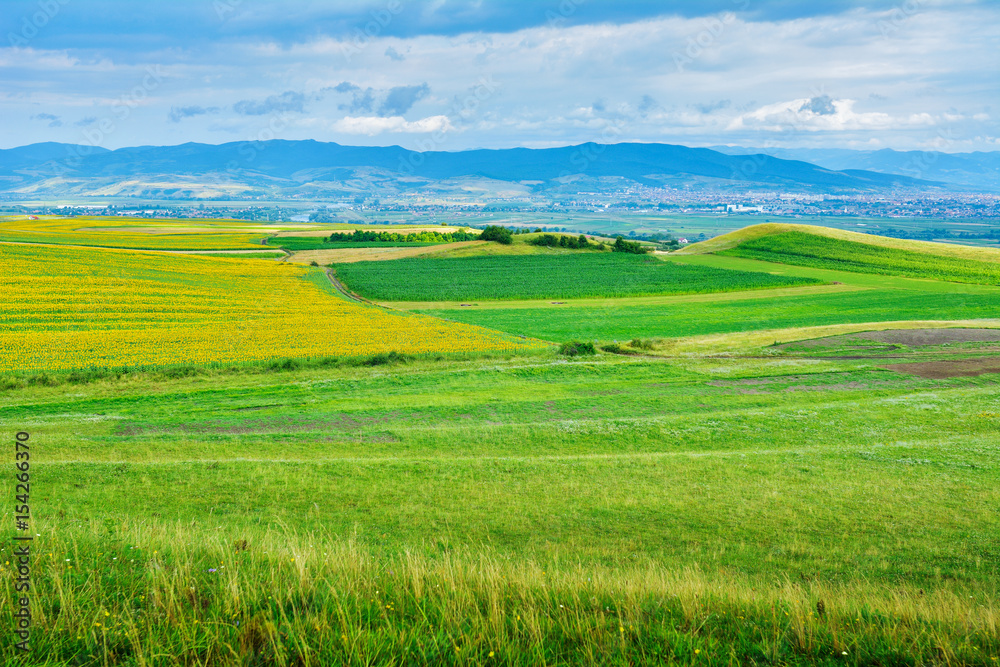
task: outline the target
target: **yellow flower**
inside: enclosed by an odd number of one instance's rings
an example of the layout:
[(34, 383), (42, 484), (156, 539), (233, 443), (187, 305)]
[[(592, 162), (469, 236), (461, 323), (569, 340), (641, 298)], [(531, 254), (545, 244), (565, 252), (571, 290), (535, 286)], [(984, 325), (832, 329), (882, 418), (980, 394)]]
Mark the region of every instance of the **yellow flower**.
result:
[[(251, 259), (173, 255), (96, 248), (4, 245), (4, 272), (0, 279), (0, 293), (16, 295), (0, 302), (0, 372), (55, 370), (108, 366), (159, 366), (181, 364), (260, 362), (275, 359), (327, 356), (366, 357), (387, 352), (424, 353), (477, 350), (511, 351), (541, 347), (545, 344), (477, 327), (350, 302), (322, 289), (315, 281), (326, 279), (308, 267)], [(0, 222), (0, 240), (7, 239), (5, 223)]]

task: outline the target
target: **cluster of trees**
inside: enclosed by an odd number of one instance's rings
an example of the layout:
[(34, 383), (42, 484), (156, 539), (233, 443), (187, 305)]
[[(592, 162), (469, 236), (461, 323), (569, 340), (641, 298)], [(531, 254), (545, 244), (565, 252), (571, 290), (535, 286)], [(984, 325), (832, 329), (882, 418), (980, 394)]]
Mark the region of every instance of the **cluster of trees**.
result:
[(426, 231), (408, 234), (389, 232), (368, 231), (357, 229), (352, 233), (341, 233), (335, 232), (327, 239), (328, 243), (362, 242), (367, 243), (444, 243), (474, 240), (481, 238), (479, 234), (460, 231), (445, 233)]
[(582, 234), (576, 237), (564, 235), (543, 234), (530, 240), (529, 243), (536, 246), (559, 247), (574, 249), (604, 249), (604, 244), (591, 244), (588, 240), (586, 236)]
[(511, 244), (513, 235), (510, 229), (499, 226), (487, 226), (478, 237), (479, 240), (490, 241), (495, 241), (502, 244), (507, 245)]
[(645, 254), (651, 252), (652, 248), (633, 241), (626, 241), (623, 236), (618, 235), (611, 251), (635, 254)]
[[(512, 244), (514, 235), (533, 233), (527, 228), (516, 228), (510, 229), (500, 226), (488, 226), (480, 233), (459, 231), (448, 233), (428, 231), (407, 234), (382, 231), (368, 231), (357, 229), (352, 232), (334, 232), (326, 239), (327, 243), (443, 243), (476, 240), (493, 241), (506, 245)], [(602, 243), (592, 243), (583, 233), (578, 236), (543, 233), (529, 241), (532, 245), (573, 249), (584, 249), (603, 250), (607, 247)], [(644, 254), (650, 252), (652, 248), (633, 241), (626, 240), (619, 235), (610, 250), (617, 252)], [(539, 227), (534, 233), (542, 232)]]

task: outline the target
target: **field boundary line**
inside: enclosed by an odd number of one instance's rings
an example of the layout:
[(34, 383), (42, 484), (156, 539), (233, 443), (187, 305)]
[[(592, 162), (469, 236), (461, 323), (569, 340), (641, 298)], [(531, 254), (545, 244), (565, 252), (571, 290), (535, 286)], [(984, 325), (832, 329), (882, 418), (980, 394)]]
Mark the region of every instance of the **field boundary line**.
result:
[[(119, 465), (156, 466), (223, 463), (285, 463), (289, 464), (374, 463), (434, 463), (497, 461), (532, 462), (586, 460), (643, 459), (682, 457), (699, 458), (722, 457), (746, 457), (752, 455), (770, 456), (775, 455), (833, 451), (839, 454), (849, 450), (837, 449), (833, 445), (802, 448), (755, 450), (692, 452), (661, 452), (545, 455), (541, 456), (469, 456), (447, 457), (384, 457), (372, 458), (350, 457), (302, 459), (236, 457), (229, 459), (188, 459), (172, 461), (138, 461), (122, 460), (104, 461), (86, 460), (44, 461), (33, 465), (46, 466), (91, 464), (96, 465)], [(868, 451), (862, 448), (857, 451)]]
[(349, 290), (336, 276), (334, 269), (327, 267), (324, 272), (334, 289), (348, 300), (359, 303), (363, 303), (384, 308), (387, 307), (372, 302)]
[(469, 300), (473, 303), (457, 301), (384, 301), (379, 304), (395, 309), (412, 310), (521, 309), (617, 306), (670, 305), (677, 303), (721, 302), (749, 300), (753, 299), (804, 296), (815, 294), (838, 293), (875, 290), (875, 287), (843, 284), (822, 284), (785, 287), (702, 293), (647, 295), (641, 296), (581, 298), (564, 298), (557, 303), (555, 298), (523, 300)]
[[(0, 245), (21, 245), (63, 248), (102, 250), (133, 252), (145, 252), (175, 254), (234, 253), (259, 253), (265, 251), (258, 248), (248, 248), (244, 247), (232, 248), (184, 249), (169, 249), (128, 247), (95, 245), (63, 244), (43, 242), (23, 241), (10, 241), (0, 240)], [(284, 250), (277, 248), (272, 248), (273, 251)]]

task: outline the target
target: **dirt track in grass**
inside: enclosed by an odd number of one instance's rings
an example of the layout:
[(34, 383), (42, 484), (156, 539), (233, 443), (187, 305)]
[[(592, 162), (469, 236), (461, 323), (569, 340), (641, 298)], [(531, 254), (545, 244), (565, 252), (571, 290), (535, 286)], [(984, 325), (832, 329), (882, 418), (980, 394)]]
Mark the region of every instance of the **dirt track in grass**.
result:
[[(949, 343), (984, 342), (1000, 342), (1000, 329), (954, 328), (928, 328), (926, 329), (890, 329), (879, 331), (862, 332), (838, 336), (793, 342), (778, 346), (780, 348), (792, 347), (805, 348), (850, 347), (852, 341), (862, 340), (880, 342), (890, 345), (903, 345), (914, 347), (941, 345)], [(868, 346), (857, 346), (859, 350)]]
[(930, 379), (943, 379), (955, 377), (969, 377), (1000, 372), (1000, 358), (994, 357), (984, 357), (971, 359), (953, 360), (945, 360), (887, 365), (881, 367), (887, 370), (915, 375)]
[(442, 252), (445, 249), (451, 249), (473, 245), (481, 245), (485, 243), (481, 241), (466, 241), (431, 246), (403, 247), (337, 248), (311, 250), (294, 252), (287, 261), (294, 263), (302, 263), (307, 264), (314, 261), (322, 265), (338, 263), (350, 263), (364, 261), (377, 261), (398, 259)]

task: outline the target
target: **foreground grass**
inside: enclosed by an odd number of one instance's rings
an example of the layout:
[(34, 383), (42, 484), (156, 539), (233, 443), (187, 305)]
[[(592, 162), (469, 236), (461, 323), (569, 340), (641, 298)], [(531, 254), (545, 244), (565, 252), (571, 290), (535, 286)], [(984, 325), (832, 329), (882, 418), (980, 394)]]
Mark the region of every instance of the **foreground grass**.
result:
[[(35, 568), (36, 600), (33, 651), (20, 659), (5, 645), (4, 664), (252, 665), (299, 665), (444, 664), (448, 665), (649, 664), (939, 664), (992, 665), (1000, 649), (1000, 613), (993, 590), (959, 590), (946, 585), (930, 591), (902, 584), (889, 589), (860, 582), (846, 584), (709, 574), (698, 568), (672, 569), (645, 558), (616, 569), (567, 562), (551, 564), (511, 560), (482, 548), (446, 548), (434, 556), (406, 551), (384, 557), (356, 538), (263, 529), (245, 530), (235, 539), (204, 528), (153, 521), (110, 523), (87, 522), (71, 530), (45, 534)], [(11, 624), (11, 586), (0, 592), (0, 623)]]
[[(268, 665), (383, 664), (992, 664), (997, 653), (1000, 474), (995, 464), (1000, 413), (995, 376), (930, 380), (880, 369), (880, 360), (758, 358), (658, 360), (605, 357), (568, 363), (543, 356), (469, 361), (416, 362), (391, 368), (306, 368), (276, 375), (111, 378), (80, 386), (23, 388), (0, 393), (0, 419), (8, 431), (29, 430), (33, 442), (32, 485), (36, 537), (35, 648), (30, 664)], [(13, 571), (5, 568), (0, 623), (10, 623)]]

